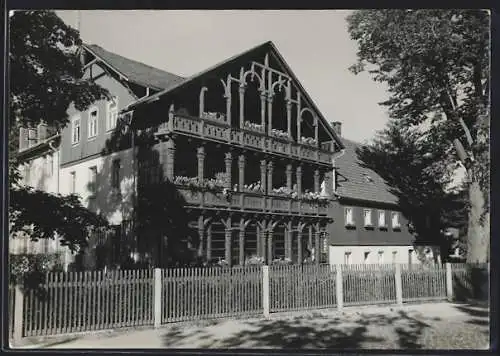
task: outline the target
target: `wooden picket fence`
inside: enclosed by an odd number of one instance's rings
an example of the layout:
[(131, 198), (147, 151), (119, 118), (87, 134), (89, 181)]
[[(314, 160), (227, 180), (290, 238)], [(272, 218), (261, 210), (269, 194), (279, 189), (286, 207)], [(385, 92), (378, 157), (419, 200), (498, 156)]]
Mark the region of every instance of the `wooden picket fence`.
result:
[[(21, 292), (20, 288), (9, 287), (9, 336), (17, 339), (28, 336), (42, 336), (141, 326), (159, 326), (166, 323), (236, 316), (266, 315), (270, 313), (335, 307), (428, 301), (445, 299), (472, 288), (471, 269), (466, 265), (447, 265), (445, 269), (441, 266), (395, 265), (283, 265), (223, 268), (216, 267), (118, 271), (105, 272), (101, 271), (49, 273), (39, 288)], [(15, 300), (24, 300), (20, 305), (14, 304)]]
[(328, 265), (292, 265), (290, 266), (270, 266), (269, 271), (270, 291), (270, 312), (289, 311), (324, 308), (336, 307), (336, 267)]
[(181, 321), (195, 320), (244, 315), (262, 314), (262, 268), (258, 267), (245, 267), (223, 268), (214, 267), (208, 268), (190, 268), (168, 269), (162, 271), (162, 308), (161, 323), (167, 323)]

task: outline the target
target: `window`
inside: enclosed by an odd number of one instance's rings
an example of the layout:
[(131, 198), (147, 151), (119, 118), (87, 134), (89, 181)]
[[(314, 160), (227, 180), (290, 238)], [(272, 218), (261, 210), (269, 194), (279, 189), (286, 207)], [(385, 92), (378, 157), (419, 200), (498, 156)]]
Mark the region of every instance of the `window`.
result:
[(73, 171), (71, 172), (70, 173), (70, 193), (73, 194), (76, 192), (76, 173), (77, 172)]
[(345, 252), (344, 257), (344, 264), (346, 265), (350, 265), (351, 263), (351, 252)]
[(408, 251), (408, 263), (410, 266), (413, 262), (413, 251), (414, 250), (410, 249)]
[(364, 225), (365, 227), (369, 227), (373, 226), (372, 221), (372, 210), (370, 209), (364, 209)]
[(120, 161), (119, 159), (115, 159), (112, 163), (112, 170), (111, 181), (111, 185), (113, 189), (119, 189), (120, 187)]
[(396, 263), (397, 259), (397, 251), (393, 251), (392, 254), (392, 262), (393, 264)]
[(80, 129), (81, 120), (80, 116), (75, 116), (72, 120), (72, 144), (78, 144), (80, 141), (81, 130)]
[(109, 103), (108, 101), (107, 109), (107, 113), (106, 130), (108, 131), (113, 130), (116, 126), (118, 114), (118, 99), (115, 95)]
[(98, 130), (98, 108), (94, 108), (89, 111), (88, 136), (89, 139), (94, 137), (97, 136)]
[(392, 212), (392, 228), (395, 229), (399, 229), (400, 227), (400, 216), (398, 212)]
[(384, 262), (384, 251), (379, 251), (378, 254), (378, 262), (379, 264), (383, 264)]
[(378, 224), (380, 228), (385, 228), (386, 226), (386, 218), (385, 211), (383, 210), (379, 210), (378, 215)]
[(370, 259), (370, 253), (371, 252), (368, 251), (364, 252), (364, 262), (365, 264), (369, 263)]
[(355, 224), (353, 212), (353, 208), (351, 207), (346, 207), (345, 210), (345, 225), (348, 226), (354, 226)]
[(90, 197), (94, 197), (97, 192), (97, 167), (95, 166), (89, 168), (89, 181), (88, 190), (89, 188)]

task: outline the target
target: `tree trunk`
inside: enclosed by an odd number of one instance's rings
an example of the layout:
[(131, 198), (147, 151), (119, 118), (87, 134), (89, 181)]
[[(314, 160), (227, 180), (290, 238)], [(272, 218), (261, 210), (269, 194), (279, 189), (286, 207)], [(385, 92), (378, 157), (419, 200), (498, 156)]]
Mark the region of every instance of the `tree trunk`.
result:
[(489, 213), (485, 213), (485, 196), (478, 180), (474, 178), (473, 179), (469, 187), (469, 199), (470, 203), (467, 244), (467, 263), (484, 263), (489, 262), (490, 225)]

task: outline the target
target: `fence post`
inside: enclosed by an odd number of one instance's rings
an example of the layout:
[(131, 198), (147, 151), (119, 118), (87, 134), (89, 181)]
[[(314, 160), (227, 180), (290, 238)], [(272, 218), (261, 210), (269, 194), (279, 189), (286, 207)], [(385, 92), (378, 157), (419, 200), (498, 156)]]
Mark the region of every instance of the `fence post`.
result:
[(343, 282), (342, 269), (342, 265), (337, 263), (336, 268), (336, 296), (337, 308), (340, 312), (343, 308)]
[(262, 298), (263, 304), (263, 311), (265, 318), (269, 317), (270, 313), (270, 293), (269, 289), (270, 285), (269, 280), (269, 266), (264, 266), (262, 267), (263, 277), (263, 284), (262, 288), (263, 294), (263, 300)]
[(447, 262), (445, 265), (446, 267), (446, 290), (448, 302), (453, 300), (453, 287), (452, 274), (451, 263)]
[(402, 283), (401, 266), (400, 264), (395, 264), (395, 280), (396, 298), (396, 302), (398, 305), (402, 305), (403, 303)]
[(162, 273), (162, 269), (156, 268), (154, 270), (154, 327), (156, 328), (160, 327), (161, 323), (161, 315), (162, 307), (161, 309), (162, 285), (162, 281), (161, 277)]
[(24, 298), (24, 293), (20, 285), (18, 283), (15, 287), (14, 302), (14, 324), (13, 337), (14, 341), (18, 341), (22, 339), (23, 335), (23, 330)]

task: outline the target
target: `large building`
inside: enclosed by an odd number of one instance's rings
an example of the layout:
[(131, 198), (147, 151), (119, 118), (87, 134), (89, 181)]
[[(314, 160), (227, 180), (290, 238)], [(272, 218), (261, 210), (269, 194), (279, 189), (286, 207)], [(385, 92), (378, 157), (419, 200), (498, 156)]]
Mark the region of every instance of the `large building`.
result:
[[(171, 236), (154, 245), (144, 243), (146, 231), (137, 232), (138, 202), (148, 187), (164, 180), (177, 194), (189, 230), (196, 235), (196, 239), (179, 236), (199, 258), (206, 260), (221, 259), (232, 265), (243, 265), (250, 257), (260, 257), (269, 262), (278, 259), (289, 259), (296, 263), (309, 259), (318, 262), (343, 263), (349, 251), (357, 260), (358, 250), (366, 254), (367, 246), (399, 247), (398, 262), (411, 245), (411, 237), (395, 201), (386, 201), (387, 196), (366, 200), (366, 184), (357, 185), (343, 181), (357, 163), (347, 159), (352, 143), (340, 137), (340, 123), (330, 124), (315, 105), (274, 45), (267, 42), (188, 78), (184, 78), (111, 53), (95, 45), (82, 45), (81, 57), (85, 67), (84, 75), (109, 90), (113, 99), (97, 102), (83, 113), (69, 107), (70, 122), (57, 137), (60, 141), (57, 172), (57, 191), (64, 194), (77, 193), (88, 208), (104, 215), (120, 231), (112, 249), (120, 251), (119, 256), (139, 256), (160, 265), (164, 258), (163, 251), (173, 245)], [(86, 255), (87, 267), (99, 267), (99, 247), (110, 243), (93, 237)], [(374, 229), (344, 223), (348, 217), (357, 224), (370, 207)], [(378, 227), (383, 210), (387, 228)], [(390, 225), (397, 221), (399, 228)]]

